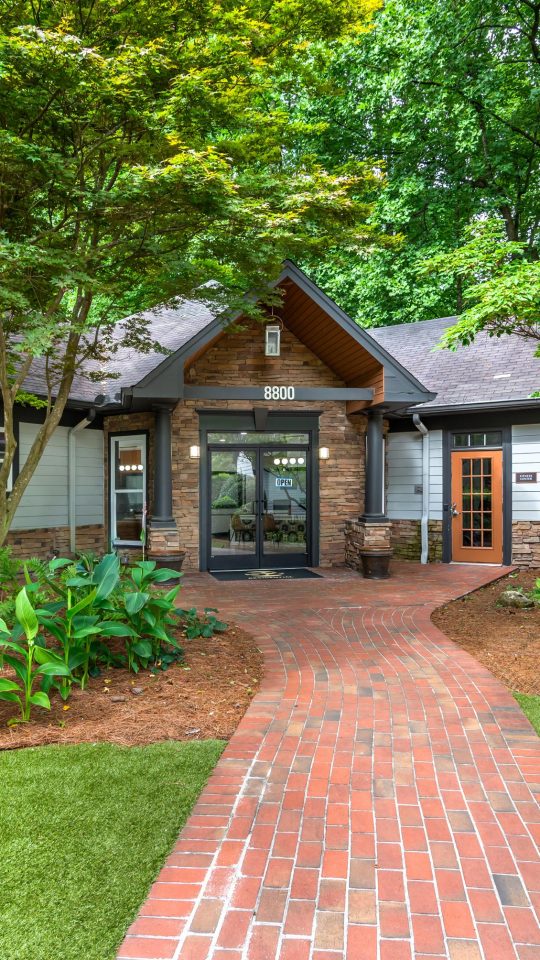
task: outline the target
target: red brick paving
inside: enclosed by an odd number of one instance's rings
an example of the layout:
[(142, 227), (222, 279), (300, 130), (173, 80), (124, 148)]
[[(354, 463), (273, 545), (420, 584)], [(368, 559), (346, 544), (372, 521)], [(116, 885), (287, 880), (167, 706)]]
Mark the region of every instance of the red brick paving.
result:
[(535, 798), (540, 790), (540, 753), (536, 736), (508, 692), (479, 664), (445, 638), (429, 621), (433, 608), (497, 578), (501, 571), (490, 567), (395, 564), (391, 581), (375, 583), (344, 570), (328, 572), (322, 580), (218, 583), (208, 576), (188, 577), (182, 599), (201, 606), (214, 606), (257, 636), (267, 662), (264, 682), (218, 764), (117, 956), (126, 960), (410, 960), (540, 960), (540, 859), (536, 844), (540, 839), (540, 810)]

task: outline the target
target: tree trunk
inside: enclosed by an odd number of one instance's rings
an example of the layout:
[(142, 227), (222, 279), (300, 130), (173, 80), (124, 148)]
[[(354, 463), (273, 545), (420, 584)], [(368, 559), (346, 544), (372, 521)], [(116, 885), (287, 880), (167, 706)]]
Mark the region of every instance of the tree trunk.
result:
[[(11, 527), (16, 511), (48, 443), (54, 431), (59, 424), (66, 406), (74, 376), (77, 352), (81, 336), (74, 334), (69, 339), (65, 350), (63, 375), (54, 404), (50, 399), (43, 423), (39, 429), (27, 457), (14, 482), (10, 494), (6, 493), (7, 477), (0, 494), (0, 547), (4, 544)], [(6, 404), (4, 390), (4, 417), (7, 422), (13, 423), (13, 418), (15, 402), (13, 398), (10, 405)]]

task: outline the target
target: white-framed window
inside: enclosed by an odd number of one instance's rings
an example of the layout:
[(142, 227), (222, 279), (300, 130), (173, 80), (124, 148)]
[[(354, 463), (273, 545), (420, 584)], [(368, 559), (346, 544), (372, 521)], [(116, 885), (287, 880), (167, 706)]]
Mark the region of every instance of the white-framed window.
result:
[[(6, 443), (5, 436), (5, 432), (3, 426), (3, 419), (0, 413), (0, 467), (4, 460)], [(12, 488), (13, 473), (13, 469), (11, 469), (7, 485), (7, 489), (9, 492)]]
[(111, 543), (121, 545), (140, 544), (142, 532), (146, 525), (147, 491), (147, 434), (126, 434), (124, 435), (111, 435), (110, 440), (110, 499)]

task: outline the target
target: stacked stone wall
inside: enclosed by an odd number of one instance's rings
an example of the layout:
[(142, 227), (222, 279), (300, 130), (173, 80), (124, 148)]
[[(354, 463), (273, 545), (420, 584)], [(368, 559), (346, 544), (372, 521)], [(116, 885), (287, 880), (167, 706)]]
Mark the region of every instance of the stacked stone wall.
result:
[(536, 568), (540, 567), (540, 522), (536, 521), (515, 521), (512, 525), (512, 563), (522, 567)]
[[(70, 530), (68, 526), (19, 530), (10, 531), (5, 544), (12, 548), (14, 555), (23, 559), (34, 556), (46, 559), (53, 556), (68, 556), (70, 552)], [(106, 539), (105, 525), (82, 525), (76, 528), (76, 550), (82, 552), (94, 552), (100, 554), (105, 549)]]
[[(392, 520), (391, 542), (395, 558), (419, 561), (421, 554), (421, 525), (419, 520), (401, 520)], [(429, 562), (442, 561), (442, 521), (430, 520), (428, 526)]]

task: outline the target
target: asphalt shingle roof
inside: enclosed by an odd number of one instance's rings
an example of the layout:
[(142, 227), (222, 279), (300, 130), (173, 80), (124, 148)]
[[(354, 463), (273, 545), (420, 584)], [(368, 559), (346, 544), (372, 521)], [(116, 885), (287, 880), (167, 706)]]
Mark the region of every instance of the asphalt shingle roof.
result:
[(458, 320), (455, 316), (408, 324), (369, 329), (371, 336), (430, 390), (438, 394), (435, 399), (418, 407), (422, 409), (508, 402), (528, 399), (533, 391), (540, 389), (540, 359), (534, 356), (536, 342), (515, 336), (491, 337), (484, 333), (479, 334), (473, 344), (453, 351), (436, 349), (443, 332)]
[[(102, 381), (97, 382), (79, 374), (75, 377), (70, 397), (74, 400), (93, 402), (98, 394), (114, 396), (123, 388), (128, 388), (138, 383), (166, 359), (166, 354), (153, 351), (145, 354), (131, 348), (121, 348), (104, 368), (104, 374), (108, 372), (118, 374), (114, 379), (104, 376)], [(157, 342), (168, 351), (176, 351), (212, 321), (216, 315), (204, 302), (184, 300), (174, 307), (158, 307), (153, 310), (140, 312), (147, 321), (149, 338)], [(44, 388), (43, 364), (36, 360), (24, 384), (26, 390), (40, 394)], [(95, 372), (99, 369), (94, 363), (86, 368)]]
[[(435, 349), (443, 332), (457, 320), (454, 316), (416, 323), (369, 329), (368, 333), (429, 390), (437, 394), (435, 399), (418, 407), (423, 409), (524, 400), (540, 387), (540, 359), (534, 357), (535, 343), (513, 336), (497, 338), (480, 334), (472, 345), (452, 351)], [(205, 302), (185, 300), (174, 307), (159, 307), (141, 314), (148, 320), (150, 336), (168, 350), (176, 351), (215, 319), (216, 313)], [(106, 370), (118, 373), (120, 377), (96, 382), (81, 375), (76, 376), (71, 393), (72, 400), (93, 403), (98, 394), (114, 395), (138, 383), (165, 359), (165, 354), (154, 352), (143, 354), (133, 349), (122, 348), (108, 364)], [(25, 382), (25, 389), (42, 394), (44, 381), (42, 364), (36, 362)]]

